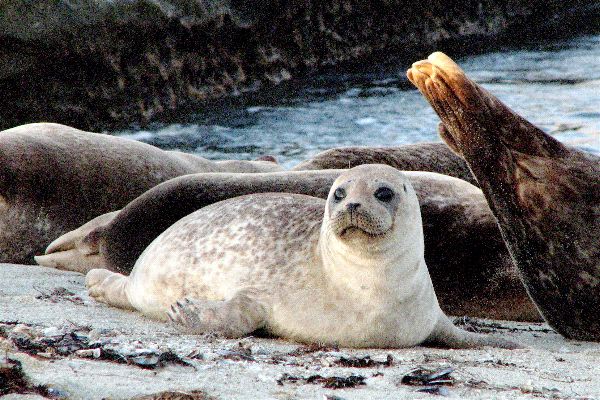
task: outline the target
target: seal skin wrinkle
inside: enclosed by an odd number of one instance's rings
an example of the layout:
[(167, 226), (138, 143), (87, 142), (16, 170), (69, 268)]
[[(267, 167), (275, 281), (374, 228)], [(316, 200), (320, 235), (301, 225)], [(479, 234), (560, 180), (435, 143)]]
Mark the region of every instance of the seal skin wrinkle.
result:
[(407, 73), (408, 77), (430, 103), (443, 122), (439, 132), (449, 146), (466, 160), (477, 180), (497, 220), (510, 253), (530, 296), (549, 325), (565, 337), (580, 340), (600, 341), (600, 157), (563, 145), (515, 113), (491, 94), (468, 78), (458, 65), (441, 52), (430, 54), (427, 60), (416, 62)]
[(130, 201), (161, 182), (181, 175), (203, 172), (265, 172), (282, 170), (276, 163), (262, 161), (231, 161), (215, 162), (199, 157), (174, 151), (165, 151), (150, 145), (123, 138), (83, 131), (63, 125), (50, 123), (37, 123), (20, 126), (0, 132), (0, 262), (32, 264), (34, 255), (41, 253), (52, 240), (99, 215), (122, 208)]
[(150, 317), (175, 322), (187, 332), (195, 334), (214, 333), (232, 338), (244, 336), (260, 328), (279, 336), (306, 343), (322, 343), (350, 347), (407, 347), (427, 343), (458, 348), (468, 348), (488, 345), (509, 348), (519, 347), (514, 343), (494, 337), (465, 332), (455, 327), (440, 309), (424, 259), (424, 243), (419, 204), (415, 192), (406, 176), (396, 169), (381, 165), (364, 165), (345, 172), (336, 179), (326, 201), (304, 195), (267, 193), (238, 197), (210, 205), (179, 220), (151, 243), (137, 261), (130, 275), (126, 276), (103, 269), (92, 269), (86, 276), (86, 285), (92, 298), (113, 306), (137, 310)]
[[(405, 175), (410, 181), (419, 199), (425, 239), (425, 257), (434, 286), (443, 311), (451, 315), (467, 315), (488, 318), (525, 321), (540, 321), (541, 317), (527, 295), (513, 265), (494, 218), (480, 189), (462, 180), (431, 172), (405, 171)], [(319, 171), (292, 171), (250, 174), (220, 173), (194, 174), (176, 178), (158, 185), (131, 202), (120, 211), (100, 216), (77, 229), (62, 236), (49, 245), (44, 256), (36, 257), (38, 263), (45, 266), (85, 273), (93, 268), (104, 268), (127, 275), (145, 248), (159, 235), (178, 220), (201, 208), (226, 199), (247, 194), (280, 192), (302, 194), (326, 199), (333, 182), (346, 170), (323, 170)]]

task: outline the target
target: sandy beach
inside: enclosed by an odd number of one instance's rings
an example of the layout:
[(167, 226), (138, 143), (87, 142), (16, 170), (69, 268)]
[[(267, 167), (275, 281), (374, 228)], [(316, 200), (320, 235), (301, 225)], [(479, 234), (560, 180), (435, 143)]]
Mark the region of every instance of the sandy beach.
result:
[(524, 344), (527, 348), (513, 351), (489, 348), (477, 350), (452, 350), (420, 347), (408, 349), (354, 349), (307, 346), (274, 338), (250, 337), (237, 340), (183, 335), (170, 325), (150, 320), (136, 313), (111, 308), (93, 301), (85, 292), (83, 275), (33, 266), (2, 264), (0, 268), (0, 392), (7, 399), (63, 398), (76, 399), (235, 399), (418, 399), (436, 396), (467, 399), (529, 399), (533, 398), (582, 399), (600, 398), (600, 344), (565, 340), (546, 325), (484, 320), (457, 319), (465, 328), (504, 337)]

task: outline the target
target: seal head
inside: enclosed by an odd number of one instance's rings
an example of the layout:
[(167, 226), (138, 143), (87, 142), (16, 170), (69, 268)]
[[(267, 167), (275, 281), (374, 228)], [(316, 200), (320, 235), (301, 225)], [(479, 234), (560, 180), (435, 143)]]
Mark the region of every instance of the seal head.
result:
[(399, 197), (390, 186), (392, 185), (377, 180), (373, 181), (362, 181), (353, 185), (353, 181), (344, 182), (335, 189), (328, 202), (328, 212), (330, 229), (342, 240), (349, 240), (356, 236), (379, 237), (386, 234), (392, 229), (394, 217), (399, 206)]

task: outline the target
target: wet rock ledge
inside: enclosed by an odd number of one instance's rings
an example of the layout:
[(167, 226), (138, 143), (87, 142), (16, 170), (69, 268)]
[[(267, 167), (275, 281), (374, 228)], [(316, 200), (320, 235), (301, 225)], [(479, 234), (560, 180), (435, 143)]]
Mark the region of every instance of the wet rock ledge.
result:
[(399, 57), (407, 61), (424, 55), (432, 49), (454, 44), (479, 43), (482, 39), (507, 40), (531, 35), (533, 26), (567, 33), (586, 24), (572, 23), (582, 16), (598, 15), (599, 8), (595, 0), (488, 0), (469, 2), (456, 0), (421, 2), (397, 0), (364, 1), (348, 0), (272, 0), (250, 1), (224, 0), (61, 0), (47, 2), (14, 1), (0, 3), (0, 84), (4, 101), (0, 113), (0, 129), (23, 123), (45, 120), (65, 123), (85, 129), (108, 129), (134, 124), (141, 125), (184, 109), (197, 108), (223, 97), (255, 91), (329, 66), (365, 62), (379, 62)]

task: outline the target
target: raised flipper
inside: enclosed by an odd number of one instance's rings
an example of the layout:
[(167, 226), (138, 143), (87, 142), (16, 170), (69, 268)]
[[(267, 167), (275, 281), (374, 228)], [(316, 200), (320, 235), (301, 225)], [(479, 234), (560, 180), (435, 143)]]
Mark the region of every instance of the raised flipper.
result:
[(523, 346), (511, 341), (487, 335), (478, 334), (465, 331), (456, 327), (445, 315), (442, 315), (429, 338), (422, 344), (438, 347), (445, 347), (455, 349), (460, 349), (481, 348), (487, 346), (508, 349), (514, 349), (523, 348)]
[(251, 291), (246, 290), (237, 293), (233, 298), (227, 301), (216, 301), (192, 299), (185, 298), (173, 304), (167, 314), (168, 318), (182, 327), (186, 332), (194, 334), (214, 333), (230, 338), (242, 337), (264, 326), (266, 318), (266, 310), (263, 304), (257, 300)]
[(431, 104), (443, 123), (440, 135), (453, 150), (462, 156), (475, 176), (498, 223), (504, 240), (529, 295), (548, 324), (559, 333), (570, 339), (600, 341), (600, 247), (597, 242), (600, 235), (600, 157), (563, 144), (517, 114), (493, 95), (466, 76), (459, 66), (443, 53), (435, 52), (426, 59), (415, 63), (406, 75)]
[(34, 257), (35, 261), (42, 266), (83, 273), (84, 274), (93, 269), (100, 268), (107, 268), (104, 257), (100, 254), (99, 247), (101, 229), (113, 220), (119, 211), (116, 211), (98, 216), (80, 227), (61, 236), (52, 242), (47, 248), (44, 255)]
[(85, 282), (89, 295), (97, 301), (116, 307), (124, 309), (134, 309), (126, 293), (126, 288), (129, 281), (127, 276), (109, 271), (105, 269), (93, 269), (86, 274)]

